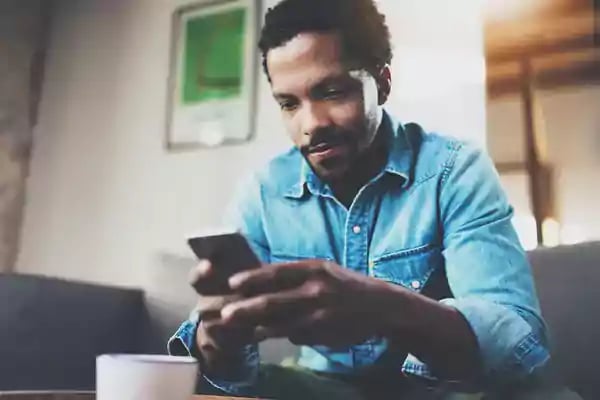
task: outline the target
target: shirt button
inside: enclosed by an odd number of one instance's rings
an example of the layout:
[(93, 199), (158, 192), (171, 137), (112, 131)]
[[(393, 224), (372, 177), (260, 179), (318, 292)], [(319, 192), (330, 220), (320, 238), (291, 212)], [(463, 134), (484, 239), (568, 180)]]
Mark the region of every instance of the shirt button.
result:
[(358, 226), (354, 226), (352, 229), (355, 234), (359, 234), (361, 231), (361, 230), (360, 226), (356, 225)]
[(411, 287), (416, 290), (417, 288), (418, 290), (421, 286), (421, 283), (420, 282), (415, 280), (411, 282)]

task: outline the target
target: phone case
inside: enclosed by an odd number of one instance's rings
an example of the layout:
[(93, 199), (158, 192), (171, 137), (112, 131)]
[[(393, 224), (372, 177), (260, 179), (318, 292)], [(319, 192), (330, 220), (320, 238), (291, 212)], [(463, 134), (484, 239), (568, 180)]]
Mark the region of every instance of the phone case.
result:
[(249, 269), (260, 267), (260, 261), (249, 245), (245, 237), (239, 233), (229, 233), (209, 236), (193, 237), (188, 239), (188, 244), (199, 259), (205, 259), (210, 261), (213, 267), (214, 275), (214, 279), (205, 280), (194, 285), (195, 289), (200, 293), (204, 295), (211, 295), (226, 294), (231, 292), (227, 282), (229, 278), (238, 272)]

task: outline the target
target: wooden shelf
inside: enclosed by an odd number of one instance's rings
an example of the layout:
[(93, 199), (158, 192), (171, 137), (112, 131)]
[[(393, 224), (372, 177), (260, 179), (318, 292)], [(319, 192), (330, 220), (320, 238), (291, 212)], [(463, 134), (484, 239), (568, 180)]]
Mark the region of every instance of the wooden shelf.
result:
[(509, 20), (489, 17), (485, 25), (485, 49), (487, 68), (487, 81), (488, 95), (491, 99), (507, 95), (518, 94), (523, 86), (522, 66), (523, 62), (529, 63), (530, 69), (528, 78), (536, 89), (553, 89), (559, 87), (600, 83), (600, 9), (598, 0), (541, 0), (537, 3), (532, 0), (529, 12)]

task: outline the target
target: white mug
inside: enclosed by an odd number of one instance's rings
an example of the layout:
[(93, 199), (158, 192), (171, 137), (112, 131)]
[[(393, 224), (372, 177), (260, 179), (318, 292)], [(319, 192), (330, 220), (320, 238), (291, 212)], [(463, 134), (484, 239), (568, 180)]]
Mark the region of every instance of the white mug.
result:
[(190, 400), (194, 392), (199, 373), (197, 360), (191, 357), (179, 357), (156, 355), (107, 354), (96, 358), (96, 400)]

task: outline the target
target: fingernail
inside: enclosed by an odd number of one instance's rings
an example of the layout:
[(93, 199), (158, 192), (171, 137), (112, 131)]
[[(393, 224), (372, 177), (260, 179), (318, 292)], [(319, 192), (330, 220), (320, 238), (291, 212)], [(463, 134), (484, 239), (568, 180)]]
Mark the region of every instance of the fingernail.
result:
[(221, 318), (225, 320), (230, 319), (234, 313), (235, 311), (235, 307), (230, 305), (226, 305), (221, 311)]
[(196, 268), (196, 272), (199, 274), (203, 275), (207, 274), (210, 270), (211, 269), (211, 265), (209, 261), (207, 260), (201, 260), (197, 266)]
[(235, 289), (239, 287), (243, 280), (244, 276), (239, 274), (232, 276), (228, 281), (229, 286), (231, 289)]

